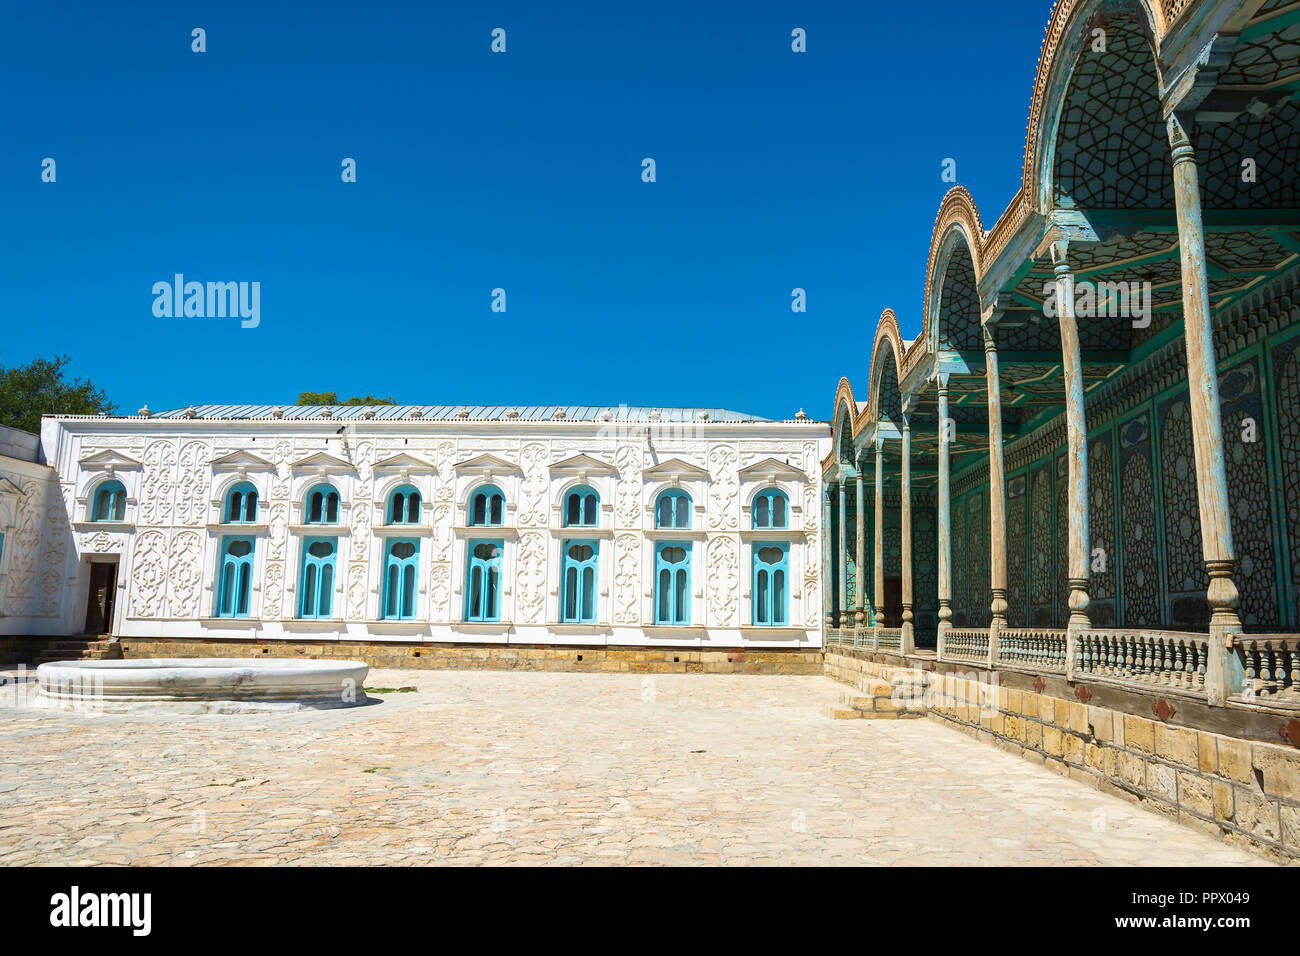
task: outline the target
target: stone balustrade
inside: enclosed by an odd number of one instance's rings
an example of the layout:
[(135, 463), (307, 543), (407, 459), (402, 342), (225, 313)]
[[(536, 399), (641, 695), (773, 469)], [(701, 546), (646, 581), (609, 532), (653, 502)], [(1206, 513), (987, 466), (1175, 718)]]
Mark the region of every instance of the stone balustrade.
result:
[(949, 629), (943, 639), (943, 658), (948, 659), (987, 663), (989, 656), (990, 634), (988, 629)]
[(1061, 673), (1065, 672), (1067, 660), (1067, 632), (1063, 629), (1004, 629), (999, 632), (997, 662), (1001, 664)]
[(1243, 692), (1247, 698), (1260, 703), (1300, 705), (1300, 635), (1253, 634), (1237, 636), (1235, 643), (1236, 652), (1244, 671)]
[(1077, 673), (1132, 682), (1147, 686), (1156, 685), (1175, 688), (1197, 695), (1205, 695), (1209, 637), (1205, 634), (1133, 629), (1090, 629), (1079, 634), (1077, 645)]
[(901, 628), (887, 628), (883, 627), (878, 630), (878, 648), (884, 650), (897, 650), (901, 648), (902, 640), (902, 632)]

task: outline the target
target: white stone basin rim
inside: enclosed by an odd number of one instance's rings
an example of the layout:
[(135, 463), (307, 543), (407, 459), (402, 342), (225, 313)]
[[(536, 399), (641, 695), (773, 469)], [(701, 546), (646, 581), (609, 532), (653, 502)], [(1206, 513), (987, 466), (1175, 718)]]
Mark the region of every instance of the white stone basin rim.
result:
[(347, 706), (365, 701), (364, 684), (369, 668), (366, 663), (347, 660), (326, 660), (235, 658), (177, 658), (171, 659), (85, 660), (45, 663), (36, 668), (40, 694), (54, 701), (99, 701), (103, 703), (149, 701), (295, 701), (316, 706)]

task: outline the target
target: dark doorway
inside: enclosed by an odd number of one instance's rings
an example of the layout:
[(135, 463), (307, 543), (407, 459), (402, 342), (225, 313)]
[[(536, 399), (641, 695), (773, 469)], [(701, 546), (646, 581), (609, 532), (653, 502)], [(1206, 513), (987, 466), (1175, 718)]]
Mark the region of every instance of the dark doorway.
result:
[(96, 636), (110, 633), (113, 619), (113, 607), (115, 595), (117, 565), (113, 563), (92, 563), (91, 568), (87, 611), (84, 634)]
[(901, 577), (886, 577), (883, 582), (884, 592), (883, 623), (885, 627), (894, 628), (902, 627)]

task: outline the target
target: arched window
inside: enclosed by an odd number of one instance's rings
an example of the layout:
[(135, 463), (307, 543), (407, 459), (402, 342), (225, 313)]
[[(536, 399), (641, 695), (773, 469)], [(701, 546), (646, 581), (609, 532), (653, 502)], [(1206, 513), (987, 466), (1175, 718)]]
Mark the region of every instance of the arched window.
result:
[(561, 621), (568, 623), (594, 623), (597, 619), (598, 542), (591, 540), (569, 540), (564, 542), (561, 607)]
[(306, 497), (305, 506), (305, 524), (336, 524), (339, 520), (339, 494), (333, 486), (328, 484), (318, 484), (310, 489)]
[(753, 545), (753, 621), (756, 626), (780, 626), (788, 623), (788, 545), (781, 543), (757, 544)]
[(504, 494), (496, 485), (484, 485), (475, 490), (471, 497), (469, 517), (469, 525), (477, 527), (482, 526), (499, 526), (503, 525), (504, 509)]
[(565, 495), (563, 521), (565, 527), (595, 527), (598, 523), (599, 499), (597, 493), (588, 486), (579, 486), (572, 489)]
[(689, 542), (660, 543), (656, 546), (655, 623), (661, 625), (685, 625), (690, 623), (690, 572), (691, 550)]
[(501, 572), (501, 562), (503, 542), (499, 540), (491, 541), (468, 541), (469, 551), (467, 582), (466, 620), (473, 622), (494, 622), (500, 620)]
[(250, 538), (227, 538), (223, 540), (218, 578), (217, 617), (245, 617), (249, 615), (251, 596), (251, 584), (254, 556), (254, 540)]
[(391, 493), (388, 500), (387, 515), (387, 523), (391, 525), (404, 524), (418, 524), (421, 519), (421, 496), (418, 490), (410, 485), (401, 485)]
[(305, 619), (326, 618), (331, 618), (337, 551), (337, 538), (305, 538), (304, 543), (300, 608), (300, 617)]
[(92, 521), (113, 522), (125, 521), (125, 513), (126, 493), (123, 485), (119, 480), (111, 479), (100, 483), (96, 488), (92, 497)]
[(382, 618), (393, 620), (409, 620), (415, 618), (416, 604), (416, 592), (418, 577), (419, 541), (414, 539), (389, 539), (386, 551)]
[(655, 519), (656, 529), (689, 529), (691, 525), (691, 498), (686, 492), (678, 490), (668, 490), (660, 494), (656, 502)]
[(227, 493), (224, 520), (228, 523), (255, 523), (257, 518), (258, 502), (258, 494), (256, 489), (250, 482), (239, 482)]
[(778, 489), (770, 488), (758, 493), (753, 500), (752, 511), (752, 523), (754, 529), (786, 529), (789, 525), (787, 496)]

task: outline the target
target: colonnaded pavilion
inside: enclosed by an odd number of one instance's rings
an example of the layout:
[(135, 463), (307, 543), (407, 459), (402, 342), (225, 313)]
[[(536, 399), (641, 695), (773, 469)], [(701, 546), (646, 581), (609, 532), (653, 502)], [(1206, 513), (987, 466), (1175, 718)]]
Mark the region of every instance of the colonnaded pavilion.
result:
[(1281, 700), (1295, 695), (1300, 674), (1300, 362), (1300, 7), (1290, 0), (1065, 0), (1054, 7), (1033, 89), (1020, 190), (989, 229), (968, 190), (953, 187), (940, 206), (929, 249), (920, 336), (906, 342), (894, 310), (880, 315), (865, 383), (841, 379), (835, 397), (832, 452), (824, 462), (826, 621), (830, 641), (883, 649), (937, 648), (939, 658), (1173, 685), (1218, 704), (1242, 688)]

